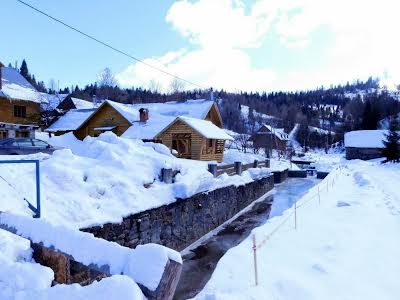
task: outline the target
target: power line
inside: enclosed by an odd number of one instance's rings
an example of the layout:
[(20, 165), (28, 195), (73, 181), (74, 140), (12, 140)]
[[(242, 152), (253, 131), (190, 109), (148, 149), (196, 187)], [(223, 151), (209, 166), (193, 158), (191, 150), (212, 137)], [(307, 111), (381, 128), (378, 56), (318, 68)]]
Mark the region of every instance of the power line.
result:
[(39, 9), (21, 0), (15, 0), (18, 2), (26, 6), (47, 17), (60, 24), (96, 42), (125, 56), (145, 65), (164, 74), (187, 83), (191, 85), (196, 86), (200, 88), (204, 88), (200, 85), (180, 77), (162, 69), (157, 67), (127, 53), (114, 47), (108, 43), (102, 41), (96, 38), (91, 35), (84, 32), (58, 19)]

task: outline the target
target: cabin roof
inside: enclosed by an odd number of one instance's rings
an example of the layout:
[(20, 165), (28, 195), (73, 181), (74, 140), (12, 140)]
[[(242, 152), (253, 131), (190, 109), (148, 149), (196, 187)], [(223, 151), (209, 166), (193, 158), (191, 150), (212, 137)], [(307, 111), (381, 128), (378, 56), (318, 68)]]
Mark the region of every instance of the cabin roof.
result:
[(226, 131), (213, 124), (212, 122), (205, 120), (193, 118), (189, 117), (181, 116), (176, 119), (177, 120), (181, 120), (200, 134), (205, 137), (209, 139), (232, 140), (233, 140), (233, 138), (225, 132)]
[(350, 147), (361, 148), (384, 148), (383, 140), (386, 140), (386, 134), (388, 134), (388, 130), (361, 130), (357, 131), (353, 131), (345, 133), (344, 140), (345, 146), (346, 148)]
[(92, 108), (90, 109), (73, 109), (68, 111), (65, 115), (60, 117), (56, 122), (49, 127), (46, 131), (50, 132), (65, 131), (70, 131), (77, 130), (81, 125), (84, 122), (94, 113), (96, 109)]
[(260, 130), (263, 128), (265, 128), (267, 129), (279, 139), (285, 141), (289, 140), (289, 135), (285, 132), (283, 128), (275, 128), (269, 125), (265, 124), (263, 124), (259, 130), (259, 131), (256, 132), (256, 135), (259, 135), (268, 134)]
[(56, 109), (57, 107), (69, 94), (53, 94), (39, 93), (41, 94), (43, 98), (47, 99), (47, 101), (43, 102), (42, 100), (42, 105), (43, 109), (47, 110), (47, 111)]
[(47, 94), (43, 93), (39, 93), (16, 69), (8, 67), (2, 67), (1, 70), (2, 74), (1, 79), (1, 83), (0, 96), (5, 97), (11, 99), (29, 101), (39, 103), (47, 102)]

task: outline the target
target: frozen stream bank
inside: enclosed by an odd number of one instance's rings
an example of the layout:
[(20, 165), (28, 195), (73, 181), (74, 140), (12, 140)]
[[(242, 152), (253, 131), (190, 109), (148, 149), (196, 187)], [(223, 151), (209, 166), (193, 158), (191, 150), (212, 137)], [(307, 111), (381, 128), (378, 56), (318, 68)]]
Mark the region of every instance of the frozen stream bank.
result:
[[(265, 223), (269, 217), (279, 216), (286, 209), (303, 196), (308, 190), (319, 182), (315, 177), (309, 177), (307, 178), (290, 178), (283, 183), (275, 186), (274, 191), (270, 196), (254, 204), (251, 209), (246, 211), (231, 222), (223, 226), (223, 229), (216, 234), (203, 241), (201, 245), (193, 249), (190, 254), (184, 256), (183, 268), (181, 278), (176, 291), (175, 299), (187, 299), (193, 297), (201, 291), (210, 278), (219, 260), (230, 248), (234, 247), (244, 240), (251, 232), (253, 228), (257, 227)], [(271, 207), (271, 200), (273, 203)]]

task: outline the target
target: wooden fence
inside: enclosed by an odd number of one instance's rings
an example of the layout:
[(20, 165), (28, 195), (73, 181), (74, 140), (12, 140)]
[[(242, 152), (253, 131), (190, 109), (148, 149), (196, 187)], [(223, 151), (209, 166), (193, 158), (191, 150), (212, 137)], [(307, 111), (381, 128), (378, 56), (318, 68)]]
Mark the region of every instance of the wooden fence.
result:
[(241, 175), (243, 171), (245, 171), (251, 168), (259, 168), (264, 167), (269, 168), (270, 166), (270, 160), (268, 159), (264, 161), (259, 161), (255, 160), (254, 162), (247, 164), (243, 164), (240, 162), (235, 162), (234, 164), (222, 165), (212, 164), (212, 163), (208, 165), (208, 169), (210, 173), (214, 175), (214, 177), (216, 177), (225, 173), (230, 176), (235, 175)]

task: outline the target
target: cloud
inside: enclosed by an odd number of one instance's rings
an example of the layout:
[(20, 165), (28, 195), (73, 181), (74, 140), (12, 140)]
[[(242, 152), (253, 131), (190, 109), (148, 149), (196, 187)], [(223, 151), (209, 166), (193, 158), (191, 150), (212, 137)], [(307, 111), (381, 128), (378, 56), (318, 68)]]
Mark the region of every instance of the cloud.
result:
[[(317, 0), (259, 0), (251, 4), (236, 0), (199, 0), (195, 1), (179, 0), (172, 5), (166, 15), (166, 22), (175, 30), (188, 40), (191, 50), (172, 51), (160, 56), (146, 59), (146, 61), (177, 75), (206, 87), (223, 88), (229, 90), (293, 90), (313, 88), (323, 85), (335, 84), (382, 74), (385, 70), (390, 79), (400, 81), (400, 44), (397, 31), (400, 26), (400, 18), (396, 15), (400, 7), (396, 0)], [(306, 51), (313, 46), (313, 33), (324, 27), (331, 38), (330, 47), (318, 53), (318, 64), (310, 60), (310, 67), (299, 69), (290, 66), (283, 72), (278, 68), (258, 67), (259, 61), (253, 61), (249, 50), (255, 50), (272, 42), (280, 43), (281, 47), (290, 48), (290, 51)], [(166, 92), (171, 78), (163, 74), (159, 74), (145, 66), (136, 63), (129, 66), (116, 77), (122, 85), (139, 85), (148, 87), (150, 81), (157, 81)]]

